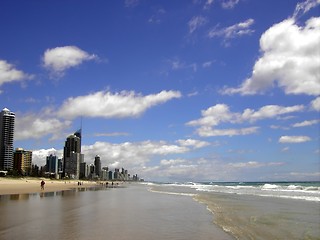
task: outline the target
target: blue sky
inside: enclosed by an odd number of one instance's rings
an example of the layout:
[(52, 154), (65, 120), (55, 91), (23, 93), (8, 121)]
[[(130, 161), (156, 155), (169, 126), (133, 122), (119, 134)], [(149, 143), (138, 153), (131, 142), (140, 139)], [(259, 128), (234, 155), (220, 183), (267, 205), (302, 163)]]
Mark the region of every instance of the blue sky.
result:
[(102, 166), (122, 167), (148, 180), (177, 181), (249, 181), (320, 180), (319, 159), (320, 64), (320, 33), (319, 0), (296, 1), (292, 0), (195, 0), (153, 1), (141, 0), (107, 1), (98, 0), (42, 1), (5, 0), (0, 2), (0, 108), (7, 108), (16, 113), (15, 147), (21, 147), (33, 151), (33, 163), (44, 165), (47, 154), (53, 153), (61, 157), (66, 137), (80, 128), (82, 120), (83, 132), (82, 148), (87, 164), (93, 163), (95, 155), (101, 155)]

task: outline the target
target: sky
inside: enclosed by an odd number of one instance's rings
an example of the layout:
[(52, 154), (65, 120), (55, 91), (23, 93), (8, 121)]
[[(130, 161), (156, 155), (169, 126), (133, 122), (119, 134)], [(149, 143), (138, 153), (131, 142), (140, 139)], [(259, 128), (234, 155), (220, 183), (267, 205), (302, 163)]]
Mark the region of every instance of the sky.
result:
[(303, 181), (320, 180), (319, 126), (320, 120), (320, 0), (183, 0), (117, 0), (112, 1), (96, 0), (91, 1), (79, 0), (58, 1), (46, 0), (1, 0), (0, 5), (0, 109), (7, 108), (16, 114), (14, 146), (33, 151), (33, 163), (41, 166), (45, 164), (46, 155), (53, 154), (62, 157), (64, 143), (67, 137), (82, 127), (82, 151), (87, 164), (92, 164), (96, 155), (101, 157), (102, 165), (111, 168), (123, 168), (149, 181)]

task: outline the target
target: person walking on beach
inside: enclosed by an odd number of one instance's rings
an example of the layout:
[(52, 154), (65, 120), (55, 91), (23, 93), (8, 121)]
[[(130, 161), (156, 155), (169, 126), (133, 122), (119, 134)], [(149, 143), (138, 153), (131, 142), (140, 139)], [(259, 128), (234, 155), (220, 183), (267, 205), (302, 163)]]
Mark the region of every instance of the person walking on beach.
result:
[(41, 190), (44, 190), (44, 187), (45, 183), (42, 179), (41, 184)]

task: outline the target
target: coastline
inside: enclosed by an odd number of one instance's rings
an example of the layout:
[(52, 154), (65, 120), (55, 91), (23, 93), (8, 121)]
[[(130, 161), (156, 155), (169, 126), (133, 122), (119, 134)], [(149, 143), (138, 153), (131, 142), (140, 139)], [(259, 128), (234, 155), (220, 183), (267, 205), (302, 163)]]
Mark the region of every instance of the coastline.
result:
[[(91, 187), (97, 186), (100, 184), (94, 181), (81, 181), (82, 185), (78, 185), (79, 180), (60, 180), (41, 178), (14, 178), (0, 177), (0, 195), (21, 194), (33, 193), (50, 192), (61, 191), (68, 190), (76, 188)], [(45, 185), (43, 190), (41, 190), (40, 184), (43, 179), (45, 181)]]

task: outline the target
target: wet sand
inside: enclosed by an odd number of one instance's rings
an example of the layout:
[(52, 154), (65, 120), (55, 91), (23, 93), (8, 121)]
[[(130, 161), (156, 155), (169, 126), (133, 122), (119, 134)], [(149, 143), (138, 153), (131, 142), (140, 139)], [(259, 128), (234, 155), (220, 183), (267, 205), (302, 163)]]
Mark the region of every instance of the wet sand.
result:
[[(19, 179), (11, 178), (0, 178), (0, 195), (19, 194), (33, 193), (48, 192), (53, 192), (71, 189), (78, 188), (89, 187), (93, 187), (98, 185), (98, 183), (91, 181), (81, 181), (83, 184), (79, 186), (77, 180), (63, 181), (65, 180), (53, 180), (42, 178), (17, 178)], [(45, 182), (44, 190), (41, 190), (40, 184), (43, 179)]]
[(46, 193), (22, 194), (12, 197), (13, 195), (0, 196), (0, 210), (1, 214), (0, 223), (0, 239), (17, 239), (21, 238), (37, 240), (48, 239), (79, 240), (90, 239), (131, 240), (151, 239), (172, 240), (230, 240), (234, 238), (212, 223), (213, 217), (204, 204), (199, 204), (187, 195), (173, 195), (150, 192), (146, 186), (128, 183), (118, 188), (107, 188), (103, 186), (92, 188), (75, 189), (68, 191)]

